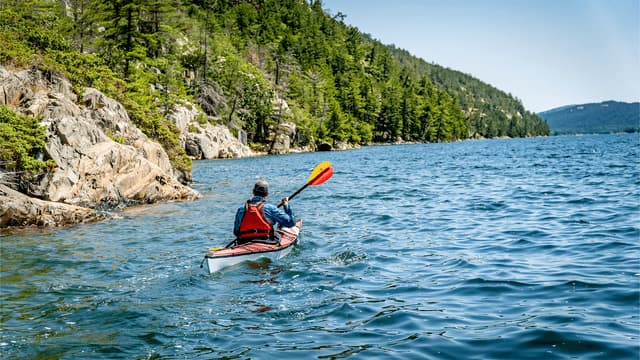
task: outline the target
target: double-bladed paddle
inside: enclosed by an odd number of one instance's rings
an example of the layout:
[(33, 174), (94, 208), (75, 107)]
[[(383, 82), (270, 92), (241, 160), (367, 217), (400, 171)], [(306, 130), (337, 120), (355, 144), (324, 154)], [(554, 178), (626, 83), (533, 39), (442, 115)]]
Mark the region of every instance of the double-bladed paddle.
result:
[[(323, 161), (314, 168), (307, 181), (306, 184), (293, 193), (288, 199), (289, 200), (293, 199), (295, 196), (305, 189), (310, 185), (315, 186), (319, 185), (327, 181), (333, 174), (333, 167), (329, 161)], [(283, 206), (283, 203), (281, 203), (277, 206), (279, 207)]]

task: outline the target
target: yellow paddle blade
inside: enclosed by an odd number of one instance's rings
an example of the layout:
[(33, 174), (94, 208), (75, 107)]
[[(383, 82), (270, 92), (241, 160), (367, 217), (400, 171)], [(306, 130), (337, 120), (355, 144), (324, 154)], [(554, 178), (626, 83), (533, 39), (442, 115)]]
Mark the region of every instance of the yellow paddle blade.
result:
[(207, 249), (212, 252), (220, 251), (221, 250), (225, 248), (223, 247), (215, 247)]
[[(333, 167), (329, 161), (323, 161), (314, 168), (308, 179), (306, 184), (300, 188), (295, 192), (287, 199), (291, 200), (298, 194), (310, 185), (319, 185), (323, 183), (330, 178), (333, 174)], [(283, 203), (281, 203), (277, 206), (279, 207), (283, 206)]]
[(314, 168), (307, 181), (307, 185), (319, 185), (323, 183), (330, 178), (333, 174), (333, 169), (331, 163), (328, 161), (323, 161)]

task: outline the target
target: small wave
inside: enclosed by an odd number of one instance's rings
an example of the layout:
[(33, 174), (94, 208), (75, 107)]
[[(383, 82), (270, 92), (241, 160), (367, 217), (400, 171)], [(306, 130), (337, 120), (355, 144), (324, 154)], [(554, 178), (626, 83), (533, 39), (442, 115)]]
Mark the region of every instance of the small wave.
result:
[[(634, 248), (637, 250), (637, 245), (628, 242), (617, 240), (612, 241), (607, 241), (600, 243), (592, 243), (584, 244), (590, 246), (595, 253), (602, 253), (609, 250), (623, 250), (628, 249), (630, 250)], [(610, 234), (595, 232), (597, 233), (591, 233), (585, 234), (585, 237), (599, 239), (610, 239), (611, 235)]]
[(561, 286), (570, 286), (575, 289), (577, 288), (584, 289), (594, 289), (603, 288), (609, 286), (609, 284), (598, 283), (594, 283), (578, 280), (569, 280), (571, 281), (567, 281), (560, 285)]
[[(569, 294), (579, 292), (593, 292), (603, 290), (611, 287), (613, 285), (606, 283), (589, 282), (585, 280), (566, 280), (560, 282), (549, 284), (545, 284), (538, 287), (537, 291), (542, 294), (547, 294), (560, 298)], [(578, 300), (574, 298), (572, 301), (575, 303)], [(559, 273), (557, 277), (562, 276)]]
[(505, 286), (513, 288), (532, 286), (532, 284), (511, 280), (495, 280), (480, 278), (474, 278), (466, 281), (465, 280), (465, 284), (472, 285), (491, 286), (497, 285), (498, 286)]
[(534, 286), (534, 285), (512, 280), (507, 280), (503, 281), (499, 280), (489, 280), (481, 278), (475, 278), (465, 281), (450, 292), (450, 294), (460, 296), (473, 296), (492, 297), (518, 291), (519, 288)]
[(474, 264), (470, 262), (465, 259), (458, 258), (456, 259), (449, 259), (445, 261), (442, 265), (442, 267), (449, 268), (453, 268), (470, 269), (478, 267)]
[(519, 238), (521, 239), (514, 240), (511, 244), (515, 246), (522, 247), (520, 246), (524, 247), (528, 246), (533, 245), (536, 243), (532, 241), (527, 239)]
[(613, 359), (633, 358), (638, 356), (631, 346), (613, 346), (616, 344), (609, 342), (605, 342), (600, 334), (591, 334), (577, 333), (570, 331), (557, 331), (545, 329), (533, 329), (520, 332), (517, 336), (519, 349), (526, 349), (528, 354), (533, 358), (547, 358), (555, 353), (576, 356), (582, 359), (598, 359), (602, 358)]
[(387, 214), (384, 214), (380, 215), (376, 215), (375, 218), (374, 223), (379, 226), (386, 225), (390, 224), (395, 218), (394, 216)]
[(522, 230), (518, 229), (508, 229), (502, 231), (503, 234), (508, 235), (519, 237), (535, 239), (536, 238), (547, 238), (551, 235), (547, 232), (539, 229), (526, 229)]
[(589, 197), (581, 197), (583, 198), (576, 199), (572, 199), (567, 202), (568, 204), (577, 205), (590, 205), (599, 202), (594, 199)]
[(631, 168), (635, 168), (635, 165), (637, 164), (625, 164), (621, 163), (623, 164), (609, 164), (605, 167), (612, 169), (616, 169), (617, 172), (619, 170), (617, 169)]
[(422, 316), (411, 311), (395, 306), (387, 306), (362, 323), (369, 329), (379, 329), (400, 328), (404, 331), (416, 331), (423, 328), (421, 318)]
[(627, 235), (631, 237), (635, 237), (636, 240), (640, 238), (640, 228), (633, 226), (623, 226), (625, 227), (615, 228), (608, 231), (609, 232), (613, 234), (626, 235)]
[(346, 250), (333, 255), (329, 260), (331, 264), (338, 265), (348, 265), (357, 262), (363, 261), (367, 259), (367, 256), (364, 254), (357, 254), (350, 250)]
[(511, 251), (539, 252), (544, 251), (552, 251), (558, 248), (558, 246), (554, 244), (550, 243), (540, 243), (530, 240), (523, 238), (519, 238), (508, 243), (509, 249)]
[(509, 206), (503, 201), (494, 201), (492, 202), (477, 202), (472, 204), (471, 207), (473, 210), (488, 211), (492, 211), (501, 210), (506, 208)]

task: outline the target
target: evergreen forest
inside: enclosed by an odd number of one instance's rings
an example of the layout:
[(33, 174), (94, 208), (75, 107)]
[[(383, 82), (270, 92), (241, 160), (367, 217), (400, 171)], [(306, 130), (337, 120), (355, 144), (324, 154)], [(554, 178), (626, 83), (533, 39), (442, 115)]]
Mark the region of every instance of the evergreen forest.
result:
[(298, 129), (294, 145), (303, 146), (321, 143), (366, 144), (377, 142), (440, 142), (479, 138), (540, 136), (550, 134), (547, 123), (524, 108), (520, 100), (469, 75), (428, 62), (392, 45), (386, 45), (346, 23), (344, 14), (330, 14), (318, 0), (0, 0), (0, 65), (16, 69), (34, 67), (63, 74), (70, 79), (78, 94), (87, 86), (97, 88), (123, 104), (138, 127), (163, 145), (177, 167), (190, 169), (190, 160), (179, 146), (177, 130), (165, 117), (176, 104), (188, 102), (200, 107), (207, 116), (200, 120), (228, 126), (233, 132), (244, 131), (251, 146), (268, 143), (271, 129), (281, 122), (294, 122)]

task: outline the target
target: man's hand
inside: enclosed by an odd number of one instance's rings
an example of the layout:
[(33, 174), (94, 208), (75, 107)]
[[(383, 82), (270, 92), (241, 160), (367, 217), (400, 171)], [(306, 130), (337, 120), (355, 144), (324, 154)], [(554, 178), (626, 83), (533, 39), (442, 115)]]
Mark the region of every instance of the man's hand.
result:
[(283, 206), (287, 206), (288, 204), (288, 197), (283, 197), (285, 198), (282, 198), (281, 202)]

